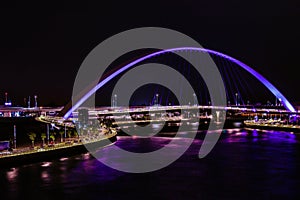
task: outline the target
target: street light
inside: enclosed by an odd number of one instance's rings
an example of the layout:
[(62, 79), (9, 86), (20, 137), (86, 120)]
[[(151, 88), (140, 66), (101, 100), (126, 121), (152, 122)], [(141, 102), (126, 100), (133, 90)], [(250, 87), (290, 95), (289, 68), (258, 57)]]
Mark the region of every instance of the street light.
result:
[(35, 102), (35, 108), (37, 108), (37, 95), (34, 96)]
[(28, 98), (28, 108), (30, 108), (30, 95)]
[(236, 106), (238, 106), (238, 93), (235, 93), (236, 97)]
[(158, 100), (159, 94), (157, 92), (156, 97), (156, 105), (158, 108)]
[(112, 100), (112, 107), (117, 107), (117, 96), (118, 95), (114, 94)]
[(8, 93), (6, 91), (5, 93), (5, 103), (9, 102), (8, 101), (8, 98), (7, 97)]
[(197, 106), (197, 98), (195, 93), (193, 93), (194, 106)]
[(66, 139), (67, 131), (66, 126), (66, 122), (64, 125), (64, 131), (65, 141)]
[(281, 98), (277, 99), (279, 100), (279, 106), (281, 106), (281, 100), (282, 102)]

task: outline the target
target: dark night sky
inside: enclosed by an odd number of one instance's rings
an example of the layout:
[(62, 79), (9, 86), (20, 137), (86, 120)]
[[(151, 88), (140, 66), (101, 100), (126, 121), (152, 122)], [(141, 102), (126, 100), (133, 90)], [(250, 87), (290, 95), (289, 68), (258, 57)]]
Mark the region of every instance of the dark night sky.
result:
[(11, 1), (0, 6), (0, 65), (1, 69), (0, 84), (0, 105), (4, 99), (4, 92), (8, 92), (14, 103), (22, 104), (24, 97), (38, 94), (40, 103), (44, 105), (54, 102), (59, 105), (63, 105), (70, 99), (74, 80), (78, 69), (85, 56), (98, 44), (105, 39), (119, 32), (132, 28), (147, 26), (157, 26), (174, 29), (188, 35), (196, 40), (204, 47), (222, 52), (238, 59), (249, 65), (265, 76), (269, 80), (291, 101), (300, 101), (299, 85), (298, 81), (300, 76), (296, 71), (299, 67), (299, 61), (298, 57), (300, 41), (299, 36), (300, 4), (298, 0), (275, 1), (267, 0), (242, 1), (234, 0), (227, 1), (219, 0), (209, 0), (203, 1), (194, 0), (171, 1), (115, 1), (92, 3), (85, 1), (78, 3), (71, 2), (47, 3), (28, 3), (28, 1), (15, 2)]

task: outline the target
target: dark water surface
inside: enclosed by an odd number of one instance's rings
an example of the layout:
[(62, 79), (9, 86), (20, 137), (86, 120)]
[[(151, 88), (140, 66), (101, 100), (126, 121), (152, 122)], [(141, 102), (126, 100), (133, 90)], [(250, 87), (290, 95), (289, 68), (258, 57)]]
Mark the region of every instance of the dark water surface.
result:
[[(84, 200), (89, 199), (297, 199), (300, 195), (300, 147), (298, 135), (284, 132), (265, 131), (230, 129), (224, 132), (212, 152), (205, 158), (199, 159), (198, 154), (202, 141), (201, 132), (186, 153), (171, 165), (158, 171), (140, 174), (125, 173), (110, 168), (99, 162), (91, 154), (84, 154), (68, 158), (58, 159), (51, 162), (46, 162), (31, 164), (9, 169), (1, 169), (0, 176), (0, 185), (1, 199), (80, 199)], [(118, 137), (117, 146), (136, 152), (148, 151), (160, 148), (169, 143), (172, 138), (164, 137), (141, 138), (137, 137)], [(108, 154), (116, 146), (110, 146), (101, 150)], [(122, 166), (122, 158), (118, 157), (114, 160)]]

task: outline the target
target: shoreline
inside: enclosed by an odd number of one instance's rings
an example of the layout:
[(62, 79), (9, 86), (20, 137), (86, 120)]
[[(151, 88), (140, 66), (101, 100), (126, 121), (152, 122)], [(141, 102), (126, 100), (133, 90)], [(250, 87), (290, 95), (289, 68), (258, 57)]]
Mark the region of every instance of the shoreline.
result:
[(13, 167), (31, 163), (46, 161), (49, 161), (57, 158), (85, 153), (92, 149), (96, 150), (111, 145), (117, 141), (117, 134), (111, 134), (104, 137), (100, 139), (89, 142), (84, 142), (86, 143), (80, 142), (81, 143), (70, 144), (58, 147), (51, 147), (43, 150), (37, 149), (27, 151), (20, 153), (15, 153), (0, 155), (0, 167)]
[(275, 123), (271, 123), (267, 121), (268, 122), (256, 122), (252, 120), (245, 120), (243, 123), (244, 127), (249, 128), (259, 129), (264, 130), (284, 131), (287, 132), (300, 133), (300, 126), (298, 125), (291, 125)]

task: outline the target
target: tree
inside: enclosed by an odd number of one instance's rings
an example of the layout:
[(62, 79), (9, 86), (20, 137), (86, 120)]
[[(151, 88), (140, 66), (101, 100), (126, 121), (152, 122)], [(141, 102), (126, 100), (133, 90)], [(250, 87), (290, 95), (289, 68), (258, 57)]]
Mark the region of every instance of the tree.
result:
[(51, 132), (50, 137), (49, 135), (50, 139), (52, 139), (53, 142), (55, 142), (55, 137), (56, 133), (55, 132)]
[(68, 139), (69, 138), (73, 137), (72, 136), (72, 131), (71, 130), (67, 130)]
[(46, 135), (46, 133), (41, 133), (42, 145), (42, 147), (44, 147)]
[(34, 148), (34, 142), (36, 137), (36, 133), (30, 132), (29, 134), (28, 132), (29, 139), (30, 139), (32, 143), (32, 147)]
[(60, 130), (59, 133), (61, 136), (61, 144), (63, 141), (64, 130)]
[(78, 138), (79, 138), (79, 135), (77, 131), (75, 129), (74, 132), (74, 136)]

